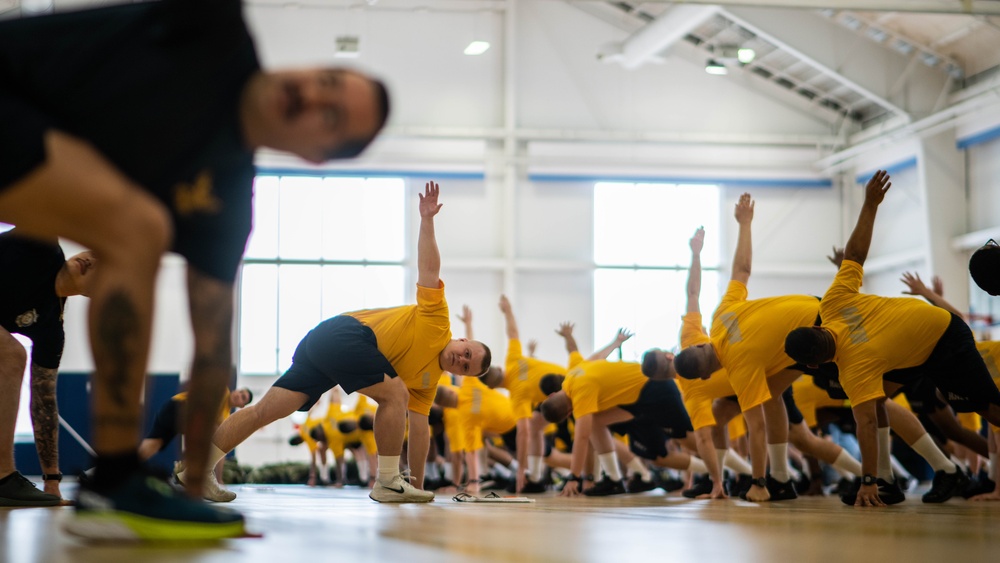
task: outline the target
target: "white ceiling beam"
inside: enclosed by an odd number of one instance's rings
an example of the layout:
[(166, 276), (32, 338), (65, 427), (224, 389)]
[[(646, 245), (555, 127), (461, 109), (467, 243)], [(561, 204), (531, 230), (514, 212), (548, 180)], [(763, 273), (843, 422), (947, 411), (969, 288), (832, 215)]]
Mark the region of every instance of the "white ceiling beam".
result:
[[(993, 0), (684, 0), (684, 4), (695, 5), (715, 5), (739, 7), (770, 7), (812, 10), (829, 9), (898, 12), (918, 12), (923, 13), (1000, 15), (1000, 2)], [(677, 3), (677, 0), (641, 0), (645, 3)], [(578, 2), (595, 0), (569, 0)]]
[(634, 69), (651, 60), (661, 52), (682, 39), (693, 30), (719, 12), (718, 6), (696, 6), (678, 5), (641, 29), (621, 43), (612, 53), (606, 52), (601, 59), (607, 62), (618, 62), (625, 68)]

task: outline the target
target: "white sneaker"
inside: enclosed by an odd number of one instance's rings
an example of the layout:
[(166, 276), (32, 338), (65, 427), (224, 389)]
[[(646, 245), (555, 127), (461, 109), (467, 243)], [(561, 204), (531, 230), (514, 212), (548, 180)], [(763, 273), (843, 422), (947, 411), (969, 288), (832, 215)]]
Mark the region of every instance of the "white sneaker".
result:
[(371, 499), (381, 503), (405, 503), (432, 502), (434, 499), (434, 492), (422, 490), (413, 487), (402, 475), (398, 474), (387, 484), (377, 480), (369, 496)]
[[(215, 502), (231, 502), (237, 497), (236, 493), (223, 488), (218, 482), (213, 471), (208, 471), (204, 485), (203, 499)], [(175, 477), (180, 484), (184, 485), (186, 469), (181, 461), (175, 463), (174, 469), (175, 473)]]

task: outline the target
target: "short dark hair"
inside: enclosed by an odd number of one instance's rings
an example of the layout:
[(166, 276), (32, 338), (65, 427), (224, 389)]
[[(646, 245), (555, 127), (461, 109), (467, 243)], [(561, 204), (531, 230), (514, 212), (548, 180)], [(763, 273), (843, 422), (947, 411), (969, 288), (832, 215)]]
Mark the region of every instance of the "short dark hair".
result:
[(546, 421), (550, 423), (559, 423), (566, 419), (569, 415), (569, 409), (565, 407), (569, 402), (561, 404), (555, 400), (552, 396), (541, 403), (539, 409)]
[(981, 289), (994, 296), (1000, 295), (1000, 246), (991, 238), (985, 245), (974, 252), (969, 262), (969, 271), (974, 281)]
[(291, 436), (288, 441), (289, 445), (294, 446), (301, 445), (304, 441), (303, 437), (300, 435), (296, 434), (296, 435)]
[(651, 377), (657, 374), (658, 368), (658, 363), (656, 353), (658, 349), (651, 349), (644, 353), (641, 365), (641, 372), (647, 377)]
[(374, 426), (374, 417), (369, 414), (362, 414), (358, 419), (358, 424), (359, 428), (363, 431), (372, 431)]
[(338, 422), (337, 429), (343, 434), (349, 434), (357, 430), (358, 426), (357, 422), (353, 420), (346, 419)]
[(309, 430), (309, 434), (312, 439), (316, 441), (326, 441), (327, 437), (325, 432), (322, 426), (318, 425)]
[(443, 421), (443, 408), (438, 405), (432, 405), (430, 410), (428, 414), (428, 425), (434, 425), (441, 424)]
[(686, 379), (700, 379), (700, 365), (697, 357), (691, 348), (687, 348), (676, 355), (673, 362), (674, 368), (678, 375)]
[(551, 373), (543, 376), (539, 381), (539, 386), (544, 395), (548, 396), (561, 390), (563, 380), (566, 377), (560, 374)]
[(825, 340), (822, 332), (810, 327), (798, 327), (787, 334), (785, 341), (785, 353), (797, 363), (807, 365), (818, 365), (826, 361), (830, 361), (828, 344)]
[(390, 111), (390, 99), (388, 91), (383, 81), (368, 77), (375, 90), (376, 106), (378, 110), (376, 128), (369, 137), (360, 139), (350, 139), (325, 154), (327, 160), (347, 159), (356, 157), (368, 147), (387, 122)]
[(484, 350), (484, 355), (483, 360), (481, 366), (481, 371), (477, 375), (478, 378), (484, 375), (490, 370), (492, 359), (491, 355), (491, 351), (485, 343), (479, 342), (479, 344), (483, 346)]
[(246, 404), (243, 406), (249, 405), (253, 400), (253, 395), (252, 391), (248, 388), (245, 387), (241, 389), (245, 391), (246, 391), (247, 395), (248, 398)]

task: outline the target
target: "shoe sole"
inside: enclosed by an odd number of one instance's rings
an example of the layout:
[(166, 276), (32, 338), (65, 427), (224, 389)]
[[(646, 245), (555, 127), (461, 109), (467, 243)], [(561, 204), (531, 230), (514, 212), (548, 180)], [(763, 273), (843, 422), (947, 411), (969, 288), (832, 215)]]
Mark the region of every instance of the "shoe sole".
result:
[(0, 498), (0, 507), (55, 507), (60, 506), (62, 501), (61, 499), (49, 500), (28, 500), (4, 498)]
[(396, 498), (377, 498), (371, 494), (369, 494), (369, 498), (375, 502), (384, 503), (392, 503), (396, 504), (403, 503), (426, 503), (433, 502), (434, 498), (433, 496), (426, 499), (417, 499), (400, 496)]
[(127, 541), (196, 541), (217, 540), (245, 536), (244, 522), (218, 523), (187, 522), (167, 521), (124, 512), (105, 512), (107, 513), (79, 514), (62, 526), (66, 532), (81, 538), (98, 541), (104, 540)]
[[(237, 493), (224, 489), (220, 489), (218, 494), (213, 494), (206, 486), (206, 491), (203, 495), (203, 499), (215, 503), (224, 503), (231, 502), (237, 498)], [(179, 485), (183, 488), (184, 486), (183, 480), (181, 479), (180, 474), (175, 472), (174, 478)]]

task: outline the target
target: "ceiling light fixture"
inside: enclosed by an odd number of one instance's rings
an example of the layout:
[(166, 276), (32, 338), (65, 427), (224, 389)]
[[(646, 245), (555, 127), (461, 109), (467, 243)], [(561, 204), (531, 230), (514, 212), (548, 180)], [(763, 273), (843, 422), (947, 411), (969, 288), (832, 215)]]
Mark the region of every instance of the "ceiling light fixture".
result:
[(474, 40), (465, 48), (464, 53), (466, 55), (474, 56), (484, 54), (489, 48), (491, 43), (484, 41)]
[(755, 50), (748, 48), (740, 48), (737, 53), (737, 59), (740, 63), (744, 64), (748, 64), (754, 60), (756, 55)]
[(708, 74), (717, 75), (725, 75), (729, 72), (726, 67), (718, 61), (714, 59), (709, 59), (706, 64), (705, 70)]

